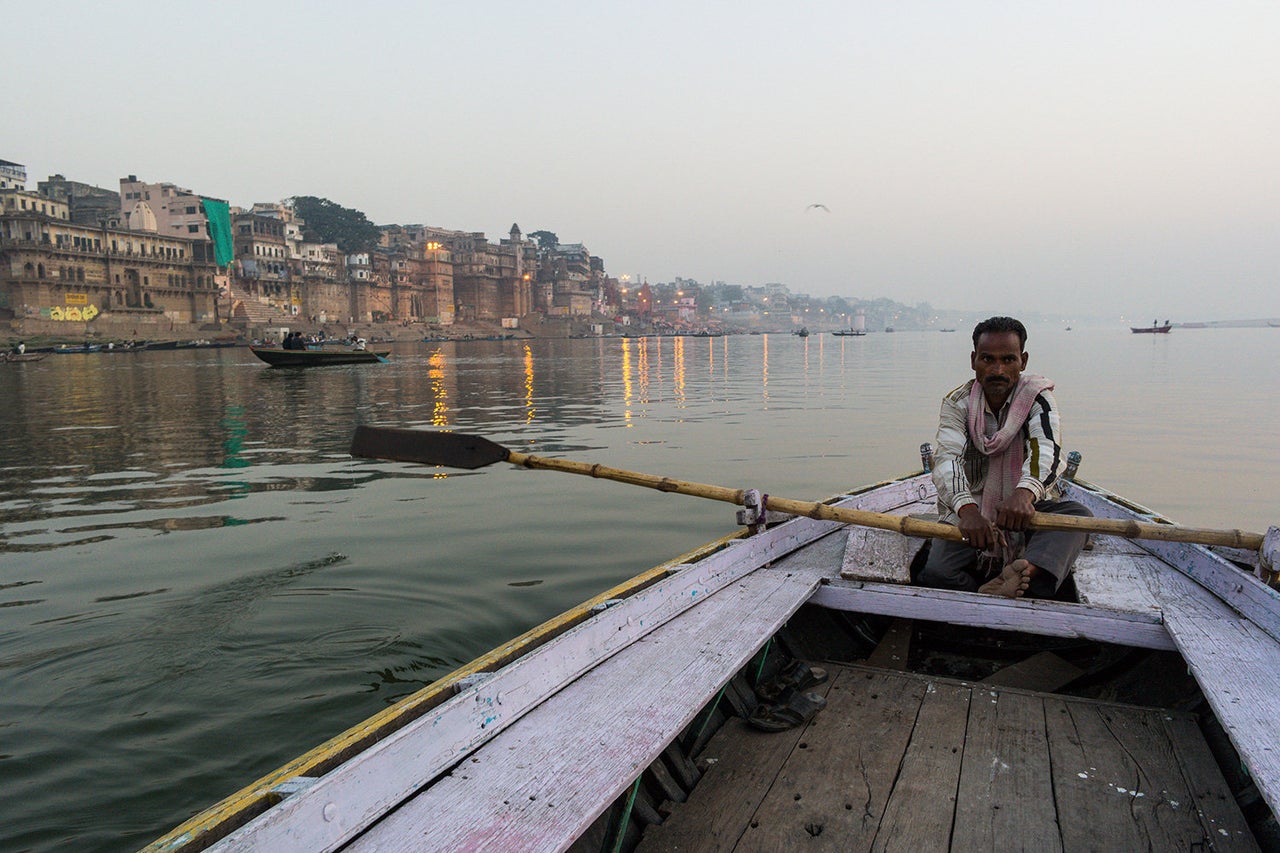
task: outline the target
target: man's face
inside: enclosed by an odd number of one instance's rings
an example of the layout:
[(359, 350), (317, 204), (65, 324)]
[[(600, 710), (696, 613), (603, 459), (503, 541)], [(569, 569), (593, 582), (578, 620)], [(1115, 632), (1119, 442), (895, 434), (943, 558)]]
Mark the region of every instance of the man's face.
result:
[(1026, 366), (1028, 358), (1026, 353), (1022, 352), (1018, 334), (1013, 332), (995, 333), (987, 332), (979, 337), (975, 351), (971, 354), (971, 362), (977, 381), (982, 387), (988, 403), (993, 409), (997, 409), (1004, 404)]

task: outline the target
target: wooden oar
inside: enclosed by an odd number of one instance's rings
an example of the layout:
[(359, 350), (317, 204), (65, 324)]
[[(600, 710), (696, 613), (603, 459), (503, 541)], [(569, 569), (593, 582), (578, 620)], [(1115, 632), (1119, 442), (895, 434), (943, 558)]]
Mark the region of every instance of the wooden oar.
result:
[[(568, 472), (743, 506), (747, 490), (684, 481), (589, 463), (523, 454), (476, 435), (361, 425), (357, 427), (349, 453), (356, 456), (475, 470), (502, 461), (528, 468)], [(1239, 530), (1196, 529), (1173, 525), (1036, 513), (1029, 525), (1032, 529), (1098, 533), (1123, 537), (1226, 546), (1257, 551), (1262, 547), (1263, 535)], [(905, 535), (962, 541), (960, 531), (955, 526), (896, 515), (831, 506), (823, 503), (768, 496), (768, 509), (787, 514), (899, 532)]]

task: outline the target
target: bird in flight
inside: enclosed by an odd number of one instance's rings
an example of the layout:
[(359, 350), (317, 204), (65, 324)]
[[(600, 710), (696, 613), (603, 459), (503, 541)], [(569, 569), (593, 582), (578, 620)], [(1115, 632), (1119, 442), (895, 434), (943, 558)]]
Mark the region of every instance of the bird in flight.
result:
[(806, 211), (813, 209), (820, 209), (825, 212), (830, 213), (829, 209), (826, 205), (818, 203), (809, 204), (806, 208)]

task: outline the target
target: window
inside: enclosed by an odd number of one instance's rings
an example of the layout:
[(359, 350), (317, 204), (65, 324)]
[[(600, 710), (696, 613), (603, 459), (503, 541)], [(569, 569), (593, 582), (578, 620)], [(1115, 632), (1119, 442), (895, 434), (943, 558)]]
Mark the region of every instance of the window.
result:
[(185, 213), (190, 214), (194, 214), (198, 211), (195, 206), (189, 206), (185, 208)]
[(199, 229), (199, 225), (192, 224), (187, 226), (188, 233), (198, 233)]

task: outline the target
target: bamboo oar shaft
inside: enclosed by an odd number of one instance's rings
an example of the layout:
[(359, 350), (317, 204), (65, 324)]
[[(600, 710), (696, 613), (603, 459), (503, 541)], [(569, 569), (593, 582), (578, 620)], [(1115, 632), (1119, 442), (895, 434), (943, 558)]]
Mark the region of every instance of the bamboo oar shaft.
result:
[[(1257, 551), (1262, 547), (1263, 535), (1239, 530), (1198, 529), (1165, 524), (1154, 524), (1135, 521), (1036, 513), (1029, 525), (1030, 529), (1097, 533), (1124, 537), (1225, 546)], [(746, 491), (652, 475), (590, 463), (536, 456), (510, 451), (507, 461), (527, 468), (563, 471), (670, 492), (743, 505)], [(961, 541), (960, 530), (955, 526), (902, 516), (833, 506), (822, 503), (769, 496), (767, 508), (787, 514), (893, 531), (916, 537), (932, 537)]]

